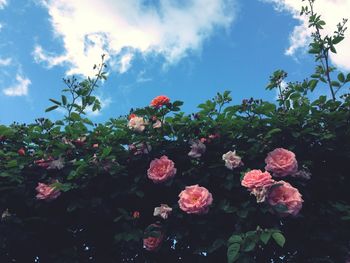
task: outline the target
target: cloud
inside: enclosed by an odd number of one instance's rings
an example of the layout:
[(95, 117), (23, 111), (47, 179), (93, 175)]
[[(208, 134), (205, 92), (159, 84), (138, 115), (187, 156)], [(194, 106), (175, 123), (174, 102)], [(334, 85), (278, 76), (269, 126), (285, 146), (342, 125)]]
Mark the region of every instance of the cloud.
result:
[(7, 4), (8, 4), (7, 1), (8, 0), (0, 0), (0, 9), (4, 9)]
[(12, 60), (11, 58), (3, 58), (5, 59), (0, 58), (0, 66), (9, 66), (11, 64)]
[[(294, 19), (298, 20), (301, 23), (294, 28), (290, 35), (290, 45), (285, 53), (288, 55), (294, 55), (301, 50), (305, 50), (310, 42), (310, 35), (312, 31), (308, 27), (308, 21), (305, 16), (301, 17), (299, 14), (302, 6), (307, 4), (307, 1), (303, 2), (296, 0), (261, 0), (264, 2), (272, 3), (277, 11), (284, 12), (288, 12), (292, 15)], [(324, 32), (325, 34), (332, 35), (336, 29), (336, 25), (344, 18), (350, 18), (350, 0), (317, 0), (314, 4), (314, 11), (319, 14), (323, 20), (327, 23)], [(345, 34), (345, 40), (338, 45), (337, 46), (337, 54), (331, 54), (331, 59), (334, 64), (344, 70), (350, 70), (350, 49), (348, 48), (350, 45), (350, 30), (347, 30)]]
[(31, 83), (30, 79), (27, 78), (18, 74), (17, 73), (16, 78), (17, 83), (14, 85), (3, 90), (3, 93), (8, 96), (24, 96), (28, 94), (28, 88)]
[(64, 51), (60, 55), (44, 50), (42, 46), (38, 44), (33, 53), (37, 62), (45, 62), (49, 66), (65, 65), (69, 67), (67, 74), (76, 74), (91, 75), (93, 64), (99, 61), (101, 54), (105, 53), (109, 55), (109, 59), (116, 60), (115, 65), (119, 65), (118, 71), (123, 74), (131, 65), (133, 54), (140, 53), (144, 55), (162, 55), (168, 64), (176, 63), (190, 53), (201, 49), (203, 42), (213, 34), (216, 28), (228, 28), (234, 20), (234, 0), (158, 0), (156, 5), (146, 4), (146, 0), (130, 0), (126, 1), (104, 0), (41, 0), (44, 7), (48, 10), (55, 37), (62, 40)]
[(145, 70), (141, 70), (138, 74), (136, 78), (136, 83), (142, 83), (152, 81), (152, 78), (145, 76), (146, 72)]
[(121, 73), (121, 74), (126, 72), (131, 66), (131, 61), (133, 57), (133, 54), (129, 53), (121, 57), (119, 64), (120, 64), (119, 69), (119, 73)]

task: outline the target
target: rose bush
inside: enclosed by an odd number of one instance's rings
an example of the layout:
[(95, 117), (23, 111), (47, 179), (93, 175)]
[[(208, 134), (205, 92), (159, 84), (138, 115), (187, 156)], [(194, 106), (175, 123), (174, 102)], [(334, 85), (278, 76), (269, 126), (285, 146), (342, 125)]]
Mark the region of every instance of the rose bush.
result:
[[(97, 111), (101, 105), (93, 93), (96, 83), (105, 77), (103, 62), (95, 79), (65, 81), (72, 94), (81, 100), (81, 104), (70, 102), (63, 93), (61, 101), (51, 100), (54, 104), (47, 111), (60, 107), (67, 112), (63, 120), (51, 121), (42, 117), (29, 124), (0, 125), (0, 262), (33, 262), (50, 263), (101, 262), (105, 263), (124, 262), (154, 263), (171, 262), (311, 262), (347, 262), (350, 249), (350, 197), (348, 191), (350, 181), (347, 165), (350, 154), (350, 94), (328, 98), (323, 95), (311, 101), (309, 94), (336, 72), (333, 68), (320, 69), (308, 79), (301, 82), (289, 82), (287, 89), (280, 89), (287, 75), (282, 71), (275, 71), (267, 88), (280, 90), (277, 104), (256, 99), (246, 99), (236, 105), (230, 105), (230, 92), (218, 93), (216, 97), (199, 105), (199, 110), (192, 115), (181, 112), (181, 102), (162, 96), (150, 100), (150, 106), (134, 109), (128, 115), (97, 125), (83, 115), (87, 106)], [(342, 33), (340, 26), (337, 34), (328, 40), (320, 39), (311, 46), (313, 54), (329, 51), (328, 44), (336, 45)], [(330, 82), (330, 89), (350, 84), (350, 75), (338, 72), (337, 79)], [(318, 26), (320, 17), (310, 15), (311, 26)]]

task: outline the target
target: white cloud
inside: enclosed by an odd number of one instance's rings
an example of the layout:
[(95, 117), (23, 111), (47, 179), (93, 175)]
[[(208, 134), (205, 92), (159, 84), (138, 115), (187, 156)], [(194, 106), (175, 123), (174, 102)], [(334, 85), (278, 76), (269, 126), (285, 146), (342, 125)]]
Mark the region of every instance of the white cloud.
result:
[(7, 4), (8, 4), (7, 1), (8, 0), (0, 0), (0, 9), (4, 9)]
[(0, 58), (0, 66), (9, 66), (11, 64), (12, 60), (11, 58), (3, 58), (5, 59)]
[[(302, 6), (307, 4), (307, 1), (303, 2), (299, 0), (263, 0), (261, 1), (273, 3), (277, 11), (286, 11), (292, 14), (293, 18), (300, 21), (300, 25), (296, 26), (290, 36), (290, 45), (286, 52), (287, 55), (293, 55), (300, 49), (304, 50), (310, 42), (310, 35), (311, 31), (308, 27), (308, 21), (305, 16), (301, 17), (299, 14)], [(325, 34), (332, 35), (336, 29), (336, 25), (344, 18), (350, 18), (350, 0), (317, 0), (314, 4), (314, 8), (315, 12), (322, 16), (320, 17), (326, 21)], [(350, 70), (350, 49), (348, 48), (350, 45), (350, 30), (347, 30), (345, 34), (345, 40), (338, 45), (337, 46), (337, 54), (331, 54), (331, 59), (334, 64), (339, 67), (346, 70)]]
[(133, 57), (133, 54), (129, 53), (127, 54), (122, 56), (119, 62), (120, 66), (119, 67), (119, 73), (121, 73), (121, 74), (126, 72), (131, 66), (131, 61)]
[(138, 74), (136, 80), (137, 83), (142, 83), (152, 81), (152, 78), (145, 76), (146, 75), (146, 71), (145, 70), (141, 70)]
[(3, 93), (8, 96), (24, 96), (28, 94), (28, 88), (31, 83), (30, 79), (27, 78), (18, 74), (17, 73), (16, 78), (17, 83), (14, 85), (3, 90)]
[[(162, 55), (168, 64), (175, 63), (192, 51), (200, 50), (203, 41), (211, 36), (215, 28), (228, 28), (234, 19), (234, 0), (189, 0), (185, 1), (159, 0), (159, 7), (146, 5), (144, 0), (129, 0), (125, 1), (105, 0), (42, 0), (43, 5), (48, 9), (55, 36), (63, 41), (64, 52), (60, 54), (53, 54), (46, 51), (39, 45), (35, 46), (34, 56), (37, 62), (46, 62), (48, 66), (65, 65), (69, 66), (68, 74), (76, 74), (91, 75), (93, 64), (99, 61), (101, 54), (106, 53), (112, 59), (117, 60), (118, 70), (121, 74), (130, 68), (134, 52), (140, 52), (145, 55), (150, 54)], [(124, 52), (125, 49), (129, 50), (126, 56)]]

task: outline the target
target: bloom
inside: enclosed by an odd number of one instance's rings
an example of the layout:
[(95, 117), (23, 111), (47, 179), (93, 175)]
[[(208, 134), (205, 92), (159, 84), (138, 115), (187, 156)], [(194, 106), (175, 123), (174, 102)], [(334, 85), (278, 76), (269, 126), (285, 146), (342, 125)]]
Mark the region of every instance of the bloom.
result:
[(252, 190), (256, 188), (260, 188), (268, 186), (272, 184), (273, 184), (274, 181), (271, 176), (270, 173), (266, 172), (262, 172), (261, 170), (251, 170), (245, 174), (241, 183), (241, 185), (247, 188), (251, 191)]
[(24, 156), (25, 154), (25, 149), (24, 148), (20, 148), (18, 151), (18, 153), (20, 156)]
[(138, 211), (134, 211), (132, 215), (133, 218), (136, 219), (140, 218), (140, 212)]
[(179, 195), (179, 199), (178, 204), (179, 202), (180, 209), (189, 214), (205, 214), (209, 211), (209, 207), (212, 203), (213, 201), (212, 194), (204, 187), (202, 187), (197, 184), (198, 185), (187, 186)]
[(280, 205), (287, 210), (278, 213), (282, 216), (292, 215), (294, 216), (298, 214), (302, 207), (303, 200), (301, 195), (298, 190), (285, 181), (279, 181), (271, 187), (269, 193), (267, 197), (267, 203), (273, 207)]
[(146, 142), (139, 142), (141, 143), (133, 144), (128, 145), (129, 151), (133, 153), (134, 155), (147, 154), (152, 150), (152, 148), (150, 144)]
[(198, 140), (196, 141), (191, 141), (191, 151), (187, 155), (193, 158), (200, 158), (202, 154), (204, 154), (206, 150), (206, 148), (205, 144)]
[(144, 117), (139, 117), (135, 115), (136, 116), (131, 117), (128, 123), (128, 124), (129, 129), (136, 130), (134, 131), (140, 132), (144, 131), (145, 127), (147, 123), (143, 118)]
[(147, 172), (148, 176), (148, 178), (152, 180), (155, 183), (160, 183), (166, 181), (171, 178), (175, 175), (177, 170), (176, 169), (172, 160), (168, 159), (168, 157), (164, 155), (159, 159), (155, 159), (150, 163), (150, 167)]
[(164, 219), (167, 219), (169, 215), (172, 211), (172, 208), (170, 207), (166, 204), (161, 204), (161, 206), (159, 207), (155, 207), (154, 211), (153, 216), (159, 216)]
[(55, 199), (61, 194), (59, 190), (57, 190), (53, 187), (49, 185), (47, 185), (43, 183), (38, 183), (38, 186), (35, 188), (38, 193), (37, 192), (36, 198), (42, 200), (51, 200)]
[(150, 106), (158, 108), (164, 105), (169, 104), (170, 100), (167, 96), (161, 95), (156, 97), (151, 101)]
[(64, 168), (64, 159), (62, 157), (58, 157), (60, 158), (55, 160), (50, 161), (48, 166), (47, 169), (56, 169), (60, 170)]
[(290, 151), (283, 148), (276, 148), (276, 149), (269, 153), (265, 160), (266, 166), (265, 165), (265, 170), (272, 172), (274, 176), (285, 177), (283, 176), (291, 175), (297, 172), (298, 166), (298, 164), (294, 153)]
[[(147, 227), (146, 231), (147, 233), (147, 230), (151, 232), (157, 232), (158, 236), (149, 236), (144, 238), (143, 241), (143, 246), (146, 250), (151, 251), (156, 251), (160, 246), (161, 245), (164, 238), (164, 234), (162, 231), (160, 226), (156, 224), (151, 224), (151, 225)], [(146, 233), (145, 234), (146, 236)]]
[(156, 120), (154, 124), (153, 123), (153, 128), (156, 129), (163, 127), (162, 126), (162, 122), (160, 120)]
[(34, 161), (35, 164), (43, 168), (47, 169), (50, 165), (53, 160), (54, 160), (51, 156), (46, 159), (42, 159)]
[(233, 169), (238, 167), (244, 164), (243, 163), (241, 160), (241, 156), (240, 158), (236, 153), (236, 151), (230, 151), (222, 155), (222, 159), (225, 161), (225, 165), (228, 169), (233, 170)]

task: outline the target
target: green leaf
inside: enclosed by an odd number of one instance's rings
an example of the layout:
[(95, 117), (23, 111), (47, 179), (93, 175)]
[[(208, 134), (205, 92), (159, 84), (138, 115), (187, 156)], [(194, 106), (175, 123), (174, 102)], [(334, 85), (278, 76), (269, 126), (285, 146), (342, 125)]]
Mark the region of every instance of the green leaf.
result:
[(60, 106), (57, 105), (53, 105), (55, 106), (52, 106), (46, 109), (45, 112), (49, 112), (58, 108)]
[(18, 166), (18, 164), (17, 160), (12, 160), (8, 162), (5, 167), (8, 168), (13, 168), (17, 166)]
[(332, 44), (330, 47), (331, 52), (333, 53), (337, 53), (335, 48)]
[(343, 73), (339, 73), (337, 77), (340, 82), (344, 83), (345, 81), (345, 77)]
[(308, 51), (310, 54), (318, 54), (320, 51), (320, 49), (312, 48)]
[(139, 197), (142, 198), (144, 197), (144, 192), (139, 190), (134, 193)]
[(94, 125), (92, 121), (87, 118), (84, 118), (82, 121), (86, 124), (93, 126)]
[(228, 243), (230, 244), (235, 243), (241, 243), (242, 241), (242, 237), (239, 235), (233, 235), (228, 239)]
[(308, 85), (311, 91), (313, 91), (315, 88), (318, 82), (318, 80), (314, 79), (313, 79), (309, 81)]
[(64, 95), (61, 96), (62, 100), (62, 104), (65, 105), (67, 104), (67, 97)]
[(271, 232), (267, 231), (263, 231), (265, 232), (261, 233), (260, 238), (261, 241), (266, 245), (270, 239), (271, 237)]
[(273, 134), (278, 133), (282, 131), (280, 128), (275, 128), (271, 130), (266, 134), (265, 138), (270, 138)]
[(253, 251), (256, 245), (256, 241), (253, 239), (248, 239), (244, 242), (244, 246), (243, 250), (244, 252), (248, 252)]
[(81, 118), (79, 114), (75, 112), (72, 112), (70, 116), (70, 117), (73, 121), (77, 121), (81, 120)]
[(181, 101), (174, 101), (172, 105), (175, 107), (179, 107), (183, 105), (183, 102)]
[(59, 105), (60, 106), (61, 106), (61, 102), (58, 101), (54, 99), (48, 99), (55, 104)]
[(331, 85), (335, 87), (340, 87), (340, 83), (337, 81), (331, 81)]
[(240, 244), (236, 243), (233, 244), (228, 247), (227, 254), (228, 263), (232, 263), (236, 261), (238, 259), (240, 247)]
[(332, 43), (334, 45), (335, 45), (341, 42), (344, 38), (345, 37), (337, 36), (333, 38)]
[(286, 241), (284, 236), (280, 233), (278, 232), (276, 232), (272, 234), (272, 237), (279, 246), (282, 247), (284, 246), (285, 242)]
[(111, 152), (112, 151), (112, 147), (109, 146), (109, 147), (104, 148), (102, 154), (102, 158), (104, 158), (108, 156)]

